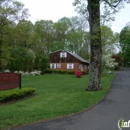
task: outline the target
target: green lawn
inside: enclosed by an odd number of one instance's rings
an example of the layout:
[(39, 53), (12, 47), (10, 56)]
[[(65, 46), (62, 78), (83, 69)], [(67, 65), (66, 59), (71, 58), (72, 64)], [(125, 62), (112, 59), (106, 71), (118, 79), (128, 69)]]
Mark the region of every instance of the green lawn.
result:
[(102, 82), (103, 90), (92, 92), (86, 92), (85, 89), (87, 85), (88, 77), (88, 75), (82, 76), (82, 78), (77, 78), (73, 75), (61, 74), (45, 74), (47, 75), (38, 76), (22, 77), (22, 87), (31, 87), (36, 88), (35, 96), (30, 97), (25, 100), (20, 100), (16, 102), (9, 104), (1, 105), (0, 108), (0, 129), (6, 129), (14, 127), (19, 125), (26, 124), (42, 120), (47, 120), (67, 115), (85, 110), (91, 106), (99, 102), (105, 95), (108, 90), (112, 80), (114, 78), (115, 74), (108, 74), (107, 76), (103, 76), (102, 78)]

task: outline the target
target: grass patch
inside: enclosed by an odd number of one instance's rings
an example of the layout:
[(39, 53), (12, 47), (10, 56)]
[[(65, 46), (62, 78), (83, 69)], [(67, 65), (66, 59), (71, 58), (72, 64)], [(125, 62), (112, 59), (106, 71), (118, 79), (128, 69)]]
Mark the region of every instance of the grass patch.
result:
[(16, 102), (12, 104), (8, 104), (0, 106), (0, 129), (7, 129), (20, 125), (38, 121), (41, 120), (48, 120), (54, 118), (63, 116), (78, 112), (85, 110), (89, 107), (99, 102), (105, 95), (109, 88), (111, 84), (112, 79), (114, 78), (115, 74), (109, 74), (106, 76), (102, 77), (102, 83), (103, 89), (99, 91), (91, 92), (86, 92), (85, 89), (87, 84), (88, 76), (86, 75), (82, 76), (82, 78), (77, 78), (73, 75), (52, 74), (47, 74), (42, 76), (38, 76), (22, 77), (22, 86), (23, 88), (29, 86), (36, 88), (37, 91), (35, 92), (36, 96), (29, 98), (26, 100), (22, 100), (18, 102)]

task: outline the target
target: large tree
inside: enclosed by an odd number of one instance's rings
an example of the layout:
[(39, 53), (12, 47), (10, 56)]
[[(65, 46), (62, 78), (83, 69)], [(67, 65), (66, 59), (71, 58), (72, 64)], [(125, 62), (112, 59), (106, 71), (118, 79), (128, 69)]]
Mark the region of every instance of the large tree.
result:
[(59, 22), (54, 23), (54, 27), (53, 25), (54, 31), (54, 39), (55, 37), (54, 42), (55, 40), (54, 44), (55, 48), (54, 47), (55, 50), (60, 49), (67, 49), (67, 46), (66, 46), (68, 42), (67, 38), (67, 34), (70, 28), (71, 24), (71, 22), (69, 18), (65, 17), (62, 18), (57, 21)]
[(53, 33), (53, 22), (50, 20), (39, 20), (41, 21), (37, 21), (34, 25), (34, 34), (33, 38), (32, 45), (31, 45), (33, 49), (36, 53), (36, 55), (40, 56), (41, 57), (44, 55), (48, 55), (51, 48), (51, 47), (53, 40), (53, 36), (54, 38)]
[(90, 60), (89, 73), (90, 77), (89, 75), (89, 81), (88, 86), (86, 90), (97, 90), (101, 89), (101, 68), (102, 60), (101, 62), (102, 57), (102, 53), (101, 38), (100, 20), (100, 0), (88, 0), (88, 5), (89, 17), (90, 33), (90, 49), (91, 47), (90, 56)]
[(1, 0), (0, 3), (0, 57), (2, 54), (2, 46), (4, 43), (3, 38), (4, 40), (4, 36), (8, 34), (8, 32), (7, 28), (11, 26), (12, 24), (21, 19), (26, 18), (29, 16), (28, 11), (29, 10), (24, 8), (24, 4), (23, 4), (20, 2), (16, 0)]
[(67, 34), (67, 41), (66, 46), (68, 51), (69, 50), (70, 51), (78, 54), (81, 48), (82, 42), (83, 44), (83, 39), (82, 39), (84, 31), (83, 30), (83, 26), (82, 28), (83, 25), (81, 20), (80, 17), (75, 17), (77, 16), (73, 17), (70, 19), (71, 23), (71, 24), (66, 34)]
[(120, 33), (119, 41), (120, 43), (122, 53), (122, 57), (124, 61), (124, 66), (130, 66), (130, 26), (125, 26), (127, 27), (124, 27)]
[(16, 26), (14, 30), (14, 39), (13, 46), (15, 46), (28, 47), (30, 43), (30, 38), (33, 32), (33, 24), (29, 21), (22, 19), (24, 20), (20, 20)]
[(111, 29), (110, 27), (106, 26), (101, 26), (101, 33), (102, 47), (102, 54), (104, 55), (109, 54), (113, 54), (117, 52), (117, 48), (116, 50), (117, 47), (117, 45), (119, 38), (119, 34), (118, 33), (114, 33)]
[[(100, 22), (101, 24), (100, 17), (100, 4), (103, 2), (105, 8), (108, 14), (106, 15), (111, 16), (111, 14), (106, 5), (107, 5), (113, 9), (114, 10), (113, 13), (116, 12), (115, 7), (119, 7), (120, 9), (120, 3), (124, 1), (122, 0), (86, 0), (75, 0), (74, 5), (78, 7), (79, 10), (77, 10), (83, 14), (83, 16), (86, 12), (87, 16), (89, 13), (88, 22), (89, 20), (90, 30), (90, 57), (89, 74), (89, 80), (88, 85), (86, 89), (86, 90), (91, 91), (96, 90), (100, 90), (102, 88), (101, 83), (101, 76), (102, 60), (101, 62), (102, 56), (102, 46), (101, 37), (101, 33)], [(84, 8), (79, 8), (79, 7), (83, 7)], [(88, 9), (88, 13), (87, 11)], [(79, 5), (81, 6), (78, 6)]]

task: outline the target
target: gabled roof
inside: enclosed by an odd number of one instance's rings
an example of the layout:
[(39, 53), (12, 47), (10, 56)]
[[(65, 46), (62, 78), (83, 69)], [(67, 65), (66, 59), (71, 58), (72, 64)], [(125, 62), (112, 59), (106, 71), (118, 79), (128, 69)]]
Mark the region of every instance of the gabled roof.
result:
[(82, 62), (87, 63), (89, 63), (87, 61), (78, 55), (77, 54), (66, 51), (67, 52), (72, 55), (76, 58)]
[(88, 62), (84, 59), (78, 55), (74, 53), (64, 50), (59, 50), (51, 53), (50, 54), (61, 51), (64, 51), (68, 53), (76, 58), (82, 62), (85, 63), (89, 64), (89, 62)]

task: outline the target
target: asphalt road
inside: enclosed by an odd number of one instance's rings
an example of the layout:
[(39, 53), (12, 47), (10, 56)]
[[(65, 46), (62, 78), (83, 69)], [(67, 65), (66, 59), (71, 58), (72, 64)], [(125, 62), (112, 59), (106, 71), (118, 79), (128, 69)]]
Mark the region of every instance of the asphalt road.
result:
[[(118, 126), (117, 126), (119, 119), (123, 118), (126, 121), (130, 120), (130, 68), (123, 68), (122, 70), (118, 72), (111, 85), (111, 87), (108, 93), (104, 99), (98, 104), (92, 108), (80, 114), (69, 117), (67, 117), (50, 121), (48, 122), (42, 122), (25, 126), (19, 127), (12, 130), (119, 130)], [(125, 129), (125, 130), (130, 129), (130, 128), (122, 128), (122, 130)]]

